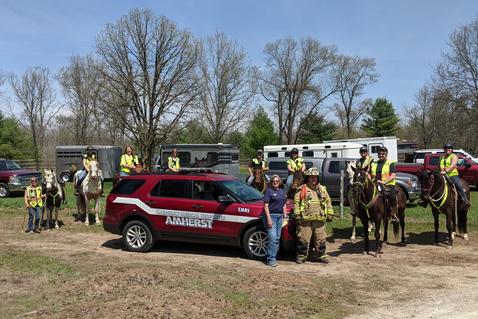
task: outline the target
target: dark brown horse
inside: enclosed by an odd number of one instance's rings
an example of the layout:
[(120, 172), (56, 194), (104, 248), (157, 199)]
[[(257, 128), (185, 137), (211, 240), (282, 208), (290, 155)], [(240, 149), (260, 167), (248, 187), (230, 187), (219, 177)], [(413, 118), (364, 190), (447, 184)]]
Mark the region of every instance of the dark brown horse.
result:
[[(421, 197), (423, 207), (425, 207), (430, 203), (432, 208), (432, 212), (434, 217), (435, 235), (435, 244), (438, 244), (439, 214), (442, 213), (446, 215), (446, 226), (448, 233), (448, 245), (452, 247), (456, 231), (456, 226), (458, 223), (458, 231), (462, 234), (464, 239), (468, 241), (467, 226), (467, 218), (468, 208), (463, 205), (460, 195), (454, 191), (453, 185), (449, 182), (447, 182), (445, 176), (441, 174), (438, 170), (433, 171), (424, 171), (420, 176), (420, 180), (422, 188)], [(462, 178), (461, 182), (469, 201), (470, 196), (469, 187), (467, 183)]]
[(262, 167), (255, 167), (251, 170), (253, 170), (253, 175), (254, 177), (252, 181), (251, 186), (256, 189), (263, 193), (264, 193), (267, 188), (267, 184), (266, 181)]
[(304, 176), (302, 171), (295, 171), (293, 175), (293, 180), (291, 185), (287, 192), (287, 196), (289, 199), (293, 199), (296, 192), (298, 188), (302, 185), (304, 180)]
[[(359, 169), (355, 169), (352, 187), (353, 197), (356, 199), (358, 214), (363, 226), (364, 234), (365, 253), (369, 254), (369, 244), (368, 231), (369, 221), (373, 221), (375, 229), (374, 233), (377, 245), (375, 257), (378, 257), (382, 249), (382, 242), (380, 238), (380, 230), (381, 222), (384, 221), (384, 241), (387, 241), (388, 221), (390, 218), (390, 214), (384, 194), (379, 191), (377, 185), (372, 182), (366, 171)], [(402, 236), (401, 240), (403, 244), (405, 240), (404, 231), (405, 226), (404, 215), (406, 197), (399, 187), (397, 187), (397, 200), (398, 208), (397, 213), (402, 231)], [(394, 223), (394, 234), (397, 238), (399, 234), (399, 225)]]

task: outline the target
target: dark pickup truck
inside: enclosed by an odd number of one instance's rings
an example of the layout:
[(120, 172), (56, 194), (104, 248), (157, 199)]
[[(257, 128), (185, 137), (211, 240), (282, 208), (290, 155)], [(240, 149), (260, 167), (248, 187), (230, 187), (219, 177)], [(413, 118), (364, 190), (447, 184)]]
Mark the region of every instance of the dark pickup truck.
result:
[(31, 177), (35, 176), (41, 183), (41, 173), (37, 171), (31, 170), (23, 169), (16, 163), (12, 160), (0, 159), (0, 198), (8, 197), (12, 193), (23, 192), (26, 187), (30, 184)]
[[(338, 199), (340, 196), (340, 172), (346, 169), (347, 162), (356, 160), (351, 158), (315, 158), (305, 157), (304, 162), (307, 168), (309, 168), (313, 166), (318, 168), (320, 171), (319, 179), (320, 183), (326, 186), (330, 196), (334, 199)], [(420, 197), (421, 189), (420, 184), (417, 177), (413, 175), (404, 173), (397, 173), (397, 184), (402, 188), (406, 195), (409, 202), (413, 202)], [(269, 170), (268, 175), (277, 174), (284, 180), (287, 178), (288, 174), (286, 162), (287, 158), (269, 158), (268, 161)], [(349, 182), (345, 179), (345, 185)]]
[[(425, 155), (424, 162), (423, 164), (413, 163), (397, 163), (396, 168), (397, 172), (407, 173), (412, 174), (418, 177), (422, 171), (427, 170), (431, 171), (435, 170), (439, 170), (440, 158), (445, 154), (441, 153), (437, 153), (433, 154), (429, 154)], [(469, 185), (478, 186), (478, 164), (463, 155), (457, 154), (459, 159), (457, 165), (457, 167), (459, 174)]]

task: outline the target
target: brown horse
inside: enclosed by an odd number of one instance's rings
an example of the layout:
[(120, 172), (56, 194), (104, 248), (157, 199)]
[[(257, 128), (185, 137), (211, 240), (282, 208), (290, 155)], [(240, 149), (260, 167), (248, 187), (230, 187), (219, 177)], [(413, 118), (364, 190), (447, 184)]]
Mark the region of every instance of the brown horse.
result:
[[(467, 218), (468, 208), (464, 206), (459, 194), (455, 191), (451, 182), (447, 182), (446, 178), (437, 170), (433, 171), (424, 171), (420, 176), (420, 180), (422, 187), (421, 198), (423, 207), (425, 207), (430, 203), (432, 207), (432, 212), (434, 217), (435, 235), (435, 244), (438, 244), (439, 214), (442, 213), (446, 215), (446, 226), (448, 233), (448, 245), (452, 247), (456, 231), (456, 226), (458, 223), (458, 231), (462, 234), (464, 239), (468, 241), (467, 226)], [(461, 182), (468, 199), (470, 198), (470, 193), (468, 184), (462, 178)]]
[[(375, 226), (374, 233), (377, 245), (375, 257), (378, 257), (381, 252), (383, 243), (380, 239), (380, 228), (382, 220), (384, 221), (384, 241), (387, 241), (388, 221), (390, 218), (390, 214), (384, 194), (379, 191), (377, 185), (372, 182), (366, 171), (356, 168), (352, 184), (352, 189), (353, 195), (356, 200), (358, 208), (358, 216), (363, 224), (364, 234), (365, 253), (369, 254), (369, 244), (368, 231), (369, 221), (373, 222)], [(404, 231), (405, 226), (404, 215), (406, 197), (398, 186), (397, 193), (397, 200), (398, 208), (397, 212), (402, 230), (402, 244), (405, 240)], [(394, 235), (398, 238), (399, 230), (399, 224), (394, 224)]]
[(264, 175), (263, 168), (261, 167), (255, 167), (251, 170), (253, 170), (253, 175), (254, 177), (252, 181), (251, 186), (256, 189), (263, 193), (265, 193), (267, 186), (266, 180)]
[(289, 199), (293, 199), (296, 192), (298, 188), (302, 185), (304, 180), (304, 176), (302, 171), (295, 171), (293, 175), (293, 180), (291, 185), (287, 192), (287, 196)]

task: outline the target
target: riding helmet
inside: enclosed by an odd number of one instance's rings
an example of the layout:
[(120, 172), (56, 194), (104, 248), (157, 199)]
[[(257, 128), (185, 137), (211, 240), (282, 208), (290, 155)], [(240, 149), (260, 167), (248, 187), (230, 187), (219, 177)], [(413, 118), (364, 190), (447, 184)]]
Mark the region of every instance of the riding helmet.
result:
[(454, 149), (453, 145), (449, 143), (445, 143), (447, 144), (444, 144), (443, 148), (446, 149)]
[(382, 146), (380, 148), (379, 146), (378, 152), (384, 152), (388, 153), (388, 149), (386, 147)]
[(298, 154), (299, 152), (300, 151), (296, 148), (294, 148), (291, 150), (291, 154)]
[(306, 176), (319, 176), (319, 172), (317, 168), (316, 167), (312, 167), (308, 169), (304, 172), (305, 177)]
[(366, 146), (365, 145), (360, 148), (359, 152), (368, 152), (368, 150)]
[(262, 155), (263, 153), (264, 152), (260, 149), (258, 149), (257, 151), (257, 155), (258, 154)]

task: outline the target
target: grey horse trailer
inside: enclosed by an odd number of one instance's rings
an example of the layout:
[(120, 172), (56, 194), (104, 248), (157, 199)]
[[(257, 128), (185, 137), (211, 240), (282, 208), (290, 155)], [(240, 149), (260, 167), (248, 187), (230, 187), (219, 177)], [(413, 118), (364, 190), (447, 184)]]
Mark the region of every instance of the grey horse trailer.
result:
[[(72, 180), (74, 172), (82, 169), (82, 155), (85, 154), (88, 145), (62, 145), (60, 146), (56, 146), (56, 174), (62, 180), (66, 182)], [(122, 153), (122, 148), (118, 146), (106, 145), (91, 145), (94, 153), (100, 164), (104, 179), (111, 179), (119, 172), (120, 164), (120, 160)]]

